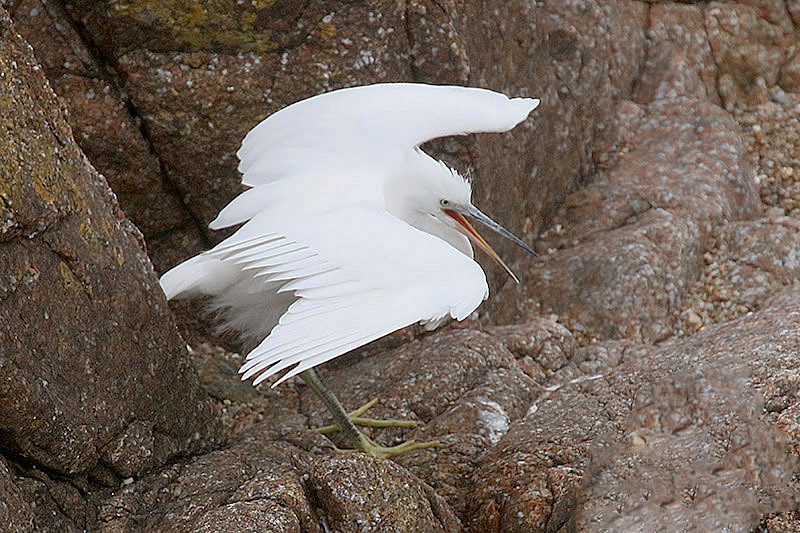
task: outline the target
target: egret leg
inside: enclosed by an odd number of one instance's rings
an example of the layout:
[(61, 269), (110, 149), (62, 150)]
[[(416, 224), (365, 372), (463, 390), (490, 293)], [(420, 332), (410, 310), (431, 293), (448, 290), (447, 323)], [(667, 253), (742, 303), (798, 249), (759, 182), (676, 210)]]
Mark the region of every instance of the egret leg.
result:
[[(416, 427), (420, 424), (412, 420), (384, 419), (375, 419), (360, 416), (365, 412), (372, 407), (379, 401), (376, 397), (357, 409), (348, 413), (347, 416), (355, 425), (359, 426), (383, 428), (386, 427), (400, 427), (411, 428)], [(343, 429), (337, 424), (330, 425), (317, 428), (317, 431), (324, 434), (341, 431)]]
[[(437, 441), (424, 442), (418, 443), (413, 440), (405, 442), (397, 446), (385, 447), (376, 443), (360, 432), (337, 398), (325, 385), (319, 376), (312, 368), (301, 373), (300, 376), (303, 380), (316, 394), (327, 408), (333, 417), (335, 424), (358, 449), (375, 456), (388, 457), (420, 449), (438, 446), (441, 444)], [(359, 415), (374, 405), (376, 401), (372, 401), (354, 412)]]

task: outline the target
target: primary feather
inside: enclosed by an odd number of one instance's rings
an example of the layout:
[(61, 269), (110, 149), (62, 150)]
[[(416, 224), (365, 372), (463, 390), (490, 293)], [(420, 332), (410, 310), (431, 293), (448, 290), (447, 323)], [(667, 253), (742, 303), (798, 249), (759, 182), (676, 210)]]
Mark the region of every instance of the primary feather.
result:
[(473, 259), (470, 244), (461, 234), (426, 215), (423, 203), (443, 197), (469, 202), (470, 183), (417, 148), (420, 143), (436, 137), (482, 131), (507, 131), (525, 118), (539, 100), (515, 99), (484, 89), (406, 84), (381, 84), (335, 91), (295, 103), (265, 119), (247, 135), (238, 154), (244, 184), (251, 187), (226, 206), (210, 226), (214, 229), (245, 223), (237, 232), (212, 249), (182, 263), (162, 276), (161, 284), (168, 297), (210, 296), (226, 327), (237, 330), (252, 349), (242, 370), (245, 378), (256, 376), (255, 384), (277, 372), (290, 369), (278, 382), (412, 323), (439, 324), (445, 316), (463, 320), (489, 295), (484, 272)]

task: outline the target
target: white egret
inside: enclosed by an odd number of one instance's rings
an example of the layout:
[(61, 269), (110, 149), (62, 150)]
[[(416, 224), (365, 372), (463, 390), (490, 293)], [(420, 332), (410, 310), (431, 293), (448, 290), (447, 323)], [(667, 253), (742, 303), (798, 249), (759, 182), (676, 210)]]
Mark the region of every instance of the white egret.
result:
[(359, 449), (378, 455), (389, 455), (436, 444), (408, 442), (394, 447), (381, 447), (366, 437), (354, 425), (333, 394), (322, 384), (313, 367), (401, 328), (418, 322), (432, 329), (449, 317), (461, 320), (469, 316), (489, 294), (485, 274), (473, 257), (472, 243), (493, 258), (516, 280), (512, 272), (464, 217), (475, 219), (536, 255), (534, 251), (471, 204), (471, 183), (452, 169), (424, 153), (418, 145), (433, 138), (477, 132), (504, 132), (522, 122), (539, 103), (537, 99), (513, 98), (485, 89), (405, 83), (390, 83), (342, 89), (297, 102), (268, 117), (248, 133), (238, 153), (245, 191), (228, 204), (210, 225), (213, 230), (244, 224), (232, 235), (213, 248), (182, 263), (163, 275), (160, 282), (168, 298), (209, 296), (212, 308), (220, 313), (223, 327), (237, 332), (244, 343), (252, 347), (240, 372), (255, 385), (277, 372), (286, 371), (275, 385), (298, 374), (320, 396), (339, 426)]

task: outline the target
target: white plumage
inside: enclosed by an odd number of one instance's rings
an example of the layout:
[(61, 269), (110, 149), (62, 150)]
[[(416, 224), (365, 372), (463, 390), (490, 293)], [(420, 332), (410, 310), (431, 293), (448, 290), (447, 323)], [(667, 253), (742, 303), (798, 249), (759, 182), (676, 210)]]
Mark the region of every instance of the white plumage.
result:
[(279, 382), (398, 329), (419, 322), (433, 326), (448, 316), (460, 320), (470, 315), (489, 294), (484, 272), (472, 258), (471, 240), (483, 248), (485, 244), (459, 214), (484, 216), (470, 204), (470, 182), (417, 148), (420, 143), (440, 136), (479, 132), (498, 132), (512, 129), (539, 104), (535, 99), (513, 99), (484, 89), (406, 84), (380, 84), (333, 91), (293, 104), (267, 118), (248, 133), (238, 154), (244, 185), (251, 187), (226, 206), (210, 226), (213, 230), (244, 223), (238, 231), (212, 249), (182, 263), (162, 276), (161, 283), (167, 297), (211, 296), (212, 305), (222, 312), (224, 326), (237, 330), (253, 348), (242, 370), (245, 379), (256, 376), (255, 383), (287, 368)]

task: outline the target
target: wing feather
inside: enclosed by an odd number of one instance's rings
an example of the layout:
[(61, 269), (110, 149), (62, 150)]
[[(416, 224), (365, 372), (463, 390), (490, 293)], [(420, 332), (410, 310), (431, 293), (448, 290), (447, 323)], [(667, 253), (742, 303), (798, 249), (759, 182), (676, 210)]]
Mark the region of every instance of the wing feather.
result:
[[(266, 283), (274, 291), (275, 281), (286, 282), (276, 291), (293, 293), (295, 298), (271, 332), (247, 356), (247, 361), (241, 370), (245, 379), (255, 377), (255, 384), (276, 373), (289, 369), (280, 382), (307, 368), (328, 360), (398, 329), (420, 321), (433, 321), (449, 315), (460, 319), (469, 315), (488, 294), (485, 276), (478, 264), (443, 241), (412, 227), (378, 208), (347, 206), (309, 218), (263, 213), (256, 216), (231, 237), (207, 253), (221, 262), (237, 266), (255, 284)], [(272, 228), (261, 241), (249, 236), (266, 227)]]
[(242, 193), (226, 206), (209, 225), (212, 230), (239, 225), (262, 212), (295, 200), (298, 191), (313, 190), (318, 198), (338, 198), (355, 203), (359, 199), (383, 206), (386, 181), (397, 178), (394, 172), (406, 165), (410, 157), (426, 160), (427, 156), (413, 148), (432, 138), (478, 132), (500, 132), (509, 130), (523, 120), (539, 103), (537, 99), (520, 98), (510, 99), (504, 95), (487, 89), (407, 83), (389, 83), (343, 89), (322, 94), (293, 104), (273, 114), (253, 128), (246, 136), (238, 153), (243, 184), (252, 188)]
[(468, 316), (488, 294), (484, 272), (468, 255), (470, 247), (458, 250), (440, 238), (413, 227), (385, 211), (387, 186), (404, 177), (396, 174), (415, 160), (427, 170), (432, 160), (415, 147), (428, 140), (448, 135), (507, 131), (526, 118), (539, 100), (509, 97), (486, 89), (408, 84), (380, 84), (335, 91), (304, 100), (271, 115), (248, 133), (238, 153), (243, 183), (253, 188), (236, 197), (209, 226), (216, 229), (243, 224), (235, 234), (210, 250), (172, 269), (160, 279), (168, 298), (197, 293), (212, 296), (218, 309), (225, 311), (226, 325), (239, 329), (255, 346), (241, 371), (257, 383), (276, 372), (289, 370), (278, 382), (407, 325), (419, 322), (431, 326), (450, 316), (460, 320)]
[[(249, 186), (270, 181), (274, 175), (293, 174), (298, 169), (291, 163), (304, 162), (311, 148), (321, 160), (340, 161), (343, 153), (316, 150), (320, 148), (340, 147), (345, 143), (350, 144), (350, 150), (362, 140), (372, 147), (377, 136), (381, 144), (391, 143), (404, 151), (434, 138), (477, 132), (500, 132), (509, 130), (525, 118), (539, 103), (537, 99), (521, 98), (511, 99), (501, 93), (479, 88), (403, 83), (387, 83), (342, 89), (311, 97), (291, 105), (273, 114), (250, 131), (237, 154), (241, 160), (239, 168)], [(264, 157), (264, 147), (270, 147), (268, 159)], [(314, 125), (313, 131), (308, 128), (309, 123)]]
[[(353, 166), (363, 167), (365, 160), (386, 157), (386, 151), (404, 152), (426, 141), (439, 137), (477, 132), (501, 132), (509, 130), (526, 118), (539, 103), (537, 99), (521, 98), (511, 99), (501, 93), (479, 88), (403, 83), (386, 83), (342, 89), (318, 95), (295, 103), (274, 113), (251, 130), (237, 153), (244, 184), (253, 187), (289, 177), (310, 173), (315, 174), (320, 170)], [(240, 208), (247, 202), (243, 198)], [(371, 165), (372, 169), (384, 166)]]

